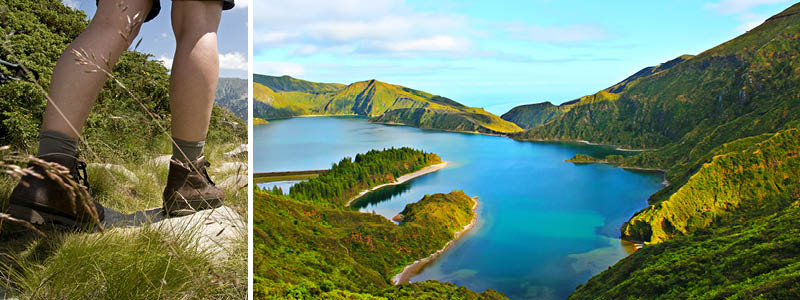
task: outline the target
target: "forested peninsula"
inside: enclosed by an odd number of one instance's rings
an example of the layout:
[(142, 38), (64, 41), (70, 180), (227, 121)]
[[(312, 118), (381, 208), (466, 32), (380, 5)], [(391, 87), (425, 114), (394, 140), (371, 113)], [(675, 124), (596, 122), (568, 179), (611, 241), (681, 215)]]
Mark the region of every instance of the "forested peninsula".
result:
[(281, 190), (254, 190), (254, 288), (256, 297), (295, 299), (449, 299), (507, 299), (501, 293), (491, 290), (478, 293), (452, 284), (432, 281), (418, 283), (394, 285), (392, 279), (409, 265), (427, 257), (443, 248), (475, 221), (475, 200), (461, 191), (428, 195), (418, 202), (407, 205), (402, 212), (404, 218), (397, 225), (383, 216), (351, 210), (347, 205), (348, 199), (364, 189), (394, 181), (398, 177), (441, 162), (437, 155), (409, 148), (389, 148), (356, 155), (355, 159), (345, 158), (317, 177), (293, 186), (287, 196)]

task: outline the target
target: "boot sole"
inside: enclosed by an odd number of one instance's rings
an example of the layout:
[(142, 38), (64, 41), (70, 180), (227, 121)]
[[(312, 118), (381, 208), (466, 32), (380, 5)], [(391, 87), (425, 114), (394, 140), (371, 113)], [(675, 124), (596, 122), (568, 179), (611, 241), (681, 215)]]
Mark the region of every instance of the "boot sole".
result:
[[(176, 202), (169, 206), (165, 205), (163, 209), (166, 214), (171, 217), (177, 217), (189, 215), (193, 214), (200, 211), (218, 208), (222, 206), (222, 199), (209, 199), (207, 200), (193, 200), (190, 202), (196, 202), (196, 205), (192, 205), (187, 201), (184, 200)], [(169, 207), (175, 207), (173, 208), (167, 208)]]
[[(10, 202), (6, 213), (13, 217), (30, 223), (34, 225), (54, 225), (56, 228), (65, 230), (72, 229), (88, 228), (94, 225), (91, 221), (86, 222), (54, 212), (48, 212), (46, 207), (34, 208), (24, 205), (13, 203)], [(98, 220), (102, 222), (104, 218), (104, 212), (99, 212)]]
[(36, 225), (46, 225), (50, 224), (68, 228), (78, 226), (80, 223), (73, 219), (33, 209), (25, 206), (10, 204), (8, 208), (8, 214), (16, 218), (30, 223)]

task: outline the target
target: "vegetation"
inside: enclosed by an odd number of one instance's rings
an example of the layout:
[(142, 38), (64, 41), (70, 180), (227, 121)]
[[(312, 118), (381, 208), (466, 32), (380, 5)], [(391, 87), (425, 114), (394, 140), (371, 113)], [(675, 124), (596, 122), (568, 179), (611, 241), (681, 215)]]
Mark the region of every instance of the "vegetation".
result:
[(556, 106), (549, 102), (542, 102), (542, 103), (523, 105), (512, 108), (510, 111), (502, 115), (501, 118), (517, 125), (523, 129), (529, 129), (543, 124), (564, 114), (568, 105), (560, 106)]
[(373, 122), (392, 124), (402, 124), (420, 128), (446, 130), (464, 132), (472, 132), (490, 134), (501, 134), (522, 130), (514, 124), (505, 121), (496, 116), (484, 111), (481, 109), (471, 108), (460, 111), (420, 108), (408, 108), (391, 110), (370, 120)]
[(314, 202), (301, 201), (256, 189), (254, 195), (254, 289), (256, 298), (312, 299), (440, 299), (453, 296), (462, 299), (505, 299), (498, 292), (490, 291), (479, 294), (448, 283), (430, 282), (392, 286), (389, 280), (405, 266), (438, 250), (452, 239), (456, 231), (460, 230), (474, 218), (472, 199), (460, 191), (443, 194), (428, 195), (417, 203), (408, 205), (404, 211), (409, 217), (398, 226), (382, 216), (343, 209)]
[(220, 264), (210, 253), (200, 250), (194, 245), (193, 233), (188, 231), (177, 237), (154, 226), (148, 226), (139, 230), (127, 233), (118, 231), (101, 234), (71, 234), (48, 232), (48, 238), (40, 239), (27, 235), (20, 237), (29, 243), (22, 252), (5, 242), (1, 249), (11, 257), (4, 258), (2, 268), (4, 286), (9, 279), (13, 284), (8, 291), (24, 299), (152, 299), (156, 298), (173, 299), (242, 299), (247, 297), (247, 240), (237, 243), (229, 262)]
[[(688, 231), (683, 227), (694, 228), (709, 225), (719, 212), (736, 210), (747, 195), (727, 195), (730, 206), (708, 210), (708, 203), (717, 203), (714, 198), (716, 191), (689, 193), (693, 188), (684, 186), (719, 155), (744, 150), (751, 145), (768, 138), (768, 134), (800, 126), (800, 106), (796, 105), (800, 89), (794, 83), (800, 80), (798, 55), (800, 30), (800, 4), (796, 4), (745, 34), (696, 56), (683, 56), (654, 68), (645, 69), (614, 86), (595, 94), (564, 104), (569, 109), (563, 115), (537, 127), (511, 136), (518, 139), (557, 140), (564, 139), (573, 140), (580, 139), (626, 147), (656, 149), (624, 158), (620, 166), (665, 169), (670, 185), (652, 196), (648, 207), (623, 227), (623, 235), (631, 239), (656, 242)], [(761, 191), (772, 186), (782, 186), (781, 178), (755, 178), (749, 179), (759, 198), (771, 195), (771, 191)], [(654, 212), (678, 216), (683, 221), (653, 217)], [(682, 207), (660, 202), (679, 199), (687, 203)], [(690, 219), (698, 224), (682, 224)], [(737, 161), (744, 168), (751, 164)], [(761, 199), (766, 203), (775, 199)], [(719, 183), (703, 187), (712, 188)], [(644, 227), (645, 218), (650, 224)]]
[(569, 299), (797, 299), (800, 295), (800, 238), (800, 193), (795, 196), (793, 204), (774, 213), (711, 229), (701, 230), (689, 236), (681, 236), (659, 244), (644, 247), (578, 287)]
[(623, 163), (624, 159), (623, 155), (617, 155), (613, 154), (611, 155), (607, 155), (604, 159), (600, 159), (590, 156), (582, 154), (577, 154), (572, 158), (566, 161), (571, 162), (577, 164), (584, 164), (599, 163), (612, 164), (617, 165)]
[(694, 57), (685, 56), (622, 82), (597, 94), (566, 103), (570, 109), (562, 116), (542, 125), (512, 136), (517, 139), (560, 140), (586, 140), (597, 143), (620, 145), (624, 147), (657, 150), (631, 157), (626, 162), (631, 165), (668, 170), (669, 182), (679, 182), (681, 178), (688, 177), (710, 158), (706, 155), (716, 147), (738, 139), (786, 129), (798, 124), (800, 106), (793, 104), (798, 98), (798, 86), (792, 83), (799, 81), (797, 36), (800, 32), (800, 5), (795, 5), (763, 24), (739, 37)]
[(254, 82), (272, 89), (279, 92), (299, 91), (300, 92), (337, 92), (346, 86), (342, 84), (332, 83), (318, 83), (297, 79), (287, 76), (276, 77), (257, 74), (253, 74), (254, 78)]
[(397, 178), (405, 174), (412, 173), (432, 164), (441, 163), (439, 155), (405, 147), (396, 149), (392, 148), (381, 151), (372, 150), (364, 154), (357, 154), (354, 160), (348, 157), (333, 165), (330, 170), (324, 171), (315, 178), (293, 185), (289, 194), (294, 199), (318, 202), (333, 203), (337, 205), (346, 205), (352, 197), (356, 196), (362, 191), (382, 184), (395, 182)]
[[(191, 233), (180, 236), (168, 235), (153, 225), (127, 230), (110, 230), (103, 233), (63, 233), (47, 231), (44, 237), (28, 232), (10, 231), (8, 224), (0, 223), (0, 294), (33, 299), (68, 298), (72, 299), (185, 298), (244, 298), (247, 291), (247, 243), (246, 234), (235, 244), (232, 257), (220, 261), (193, 247), (194, 239)], [(171, 152), (169, 137), (168, 72), (162, 64), (150, 59), (151, 55), (127, 50), (112, 71), (114, 77), (106, 83), (83, 131), (87, 143), (81, 143), (81, 158), (89, 163), (88, 176), (93, 197), (105, 206), (123, 213), (133, 213), (161, 206), (161, 195), (166, 179), (167, 165), (153, 163), (153, 158)], [(88, 24), (84, 12), (70, 9), (57, 0), (30, 1), (16, 0), (0, 0), (0, 59), (20, 64), (39, 74), (39, 80), (17, 81), (0, 84), (0, 145), (10, 145), (15, 157), (35, 153), (49, 84), (56, 61), (63, 50)], [(246, 158), (227, 158), (223, 154), (247, 141), (247, 128), (239, 118), (216, 106), (213, 110), (205, 155), (217, 166), (226, 161), (246, 162)], [(247, 190), (229, 185), (226, 189), (226, 205), (247, 217)], [(17, 181), (5, 175), (0, 178), (0, 206), (6, 207), (6, 201)], [(217, 183), (239, 175), (245, 170), (218, 170), (213, 167), (208, 172)], [(8, 161), (9, 157), (3, 152), (0, 161), (25, 166), (25, 161)], [(112, 164), (129, 170), (109, 169), (92, 163)]]
[(800, 193), (800, 129), (790, 129), (774, 134), (762, 141), (751, 139), (736, 142), (728, 147), (736, 150), (717, 151), (711, 162), (705, 164), (689, 180), (666, 199), (657, 202), (650, 207), (636, 214), (622, 228), (624, 238), (652, 242), (661, 242), (679, 235), (690, 234), (698, 230), (711, 226), (733, 225), (747, 219), (780, 211), (792, 203)]
[(395, 224), (382, 216), (345, 209), (344, 202), (360, 190), (393, 180), (399, 176), (441, 161), (437, 155), (407, 148), (393, 149), (356, 154), (355, 160), (346, 158), (318, 176), (292, 187), (289, 195), (284, 195), (279, 189), (263, 190), (254, 186), (254, 291), (257, 298), (304, 299), (439, 299), (453, 297), (457, 299), (506, 299), (500, 293), (490, 290), (480, 294), (452, 284), (433, 281), (393, 286), (390, 279), (407, 265), (444, 247), (460, 231), (476, 217), (473, 211), (474, 200), (461, 191), (454, 191), (448, 194), (427, 195), (418, 202), (407, 205), (401, 213), (406, 217), (401, 223)]
[(377, 122), (397, 123), (426, 128), (461, 131), (493, 133), (507, 133), (521, 131), (519, 127), (479, 108), (470, 108), (450, 99), (411, 89), (374, 80), (357, 82), (349, 85), (317, 83), (296, 79), (288, 76), (276, 77), (255, 74), (254, 79), (254, 116), (268, 120), (304, 115), (359, 115), (374, 118)]

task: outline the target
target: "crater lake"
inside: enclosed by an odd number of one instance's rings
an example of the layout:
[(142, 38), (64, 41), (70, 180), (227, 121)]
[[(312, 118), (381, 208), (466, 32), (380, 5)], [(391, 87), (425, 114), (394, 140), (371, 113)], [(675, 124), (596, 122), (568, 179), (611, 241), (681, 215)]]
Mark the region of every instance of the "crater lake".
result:
[[(462, 190), (470, 196), (478, 196), (478, 220), (475, 226), (448, 250), (411, 278), (411, 282), (434, 280), (451, 282), (479, 292), (489, 288), (504, 292), (510, 299), (564, 299), (579, 285), (631, 253), (634, 245), (620, 240), (619, 227), (635, 212), (647, 206), (647, 198), (662, 187), (663, 175), (659, 173), (625, 170), (602, 164), (575, 165), (564, 161), (577, 154), (588, 154), (599, 158), (609, 154), (626, 154), (606, 146), (593, 146), (575, 143), (553, 143), (519, 142), (506, 137), (424, 130), (411, 127), (374, 124), (361, 117), (302, 117), (272, 121), (268, 124), (254, 126), (254, 172), (268, 172), (325, 169), (344, 158), (375, 149), (406, 146), (438, 154), (450, 164), (442, 170), (372, 192), (359, 199), (353, 206), (363, 212), (380, 214), (390, 219), (402, 211), (406, 204), (418, 201), (426, 194), (447, 193), (453, 190)], [(285, 189), (292, 185), (290, 181), (277, 183)], [(260, 187), (271, 187), (270, 183), (261, 183)]]

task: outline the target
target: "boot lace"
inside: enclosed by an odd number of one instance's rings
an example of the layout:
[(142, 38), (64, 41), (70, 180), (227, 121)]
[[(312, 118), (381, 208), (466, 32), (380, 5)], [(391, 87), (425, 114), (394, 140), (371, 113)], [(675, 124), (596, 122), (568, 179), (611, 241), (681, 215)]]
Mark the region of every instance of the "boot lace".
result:
[(86, 163), (82, 161), (78, 161), (76, 167), (76, 171), (74, 175), (73, 176), (77, 183), (84, 185), (86, 187), (87, 191), (90, 187), (88, 180), (87, 171), (87, 165)]
[(209, 162), (204, 160), (202, 170), (203, 174), (207, 180), (211, 185), (216, 186), (216, 185), (211, 179), (207, 171), (207, 167), (211, 165), (210, 164)]

